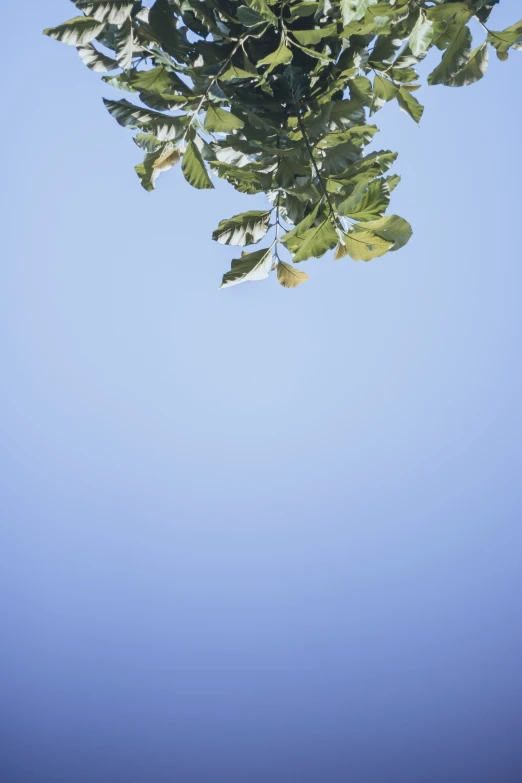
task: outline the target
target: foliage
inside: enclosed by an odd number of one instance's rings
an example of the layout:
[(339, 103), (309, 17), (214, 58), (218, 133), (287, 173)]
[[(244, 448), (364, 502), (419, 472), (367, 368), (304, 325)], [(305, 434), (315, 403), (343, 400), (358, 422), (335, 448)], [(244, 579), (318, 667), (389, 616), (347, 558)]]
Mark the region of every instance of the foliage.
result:
[[(431, 49), (440, 53), (427, 81), (432, 85), (464, 86), (477, 82), (486, 72), (490, 45), (502, 61), (511, 49), (522, 49), (522, 20), (503, 31), (489, 30), (485, 25), (497, 0), (465, 0), (458, 2), (407, 0), (157, 0), (149, 8), (130, 0), (73, 0), (81, 15), (44, 33), (77, 48), (82, 61), (111, 85), (136, 95), (132, 100), (104, 100), (109, 113), (123, 126), (138, 131), (134, 139), (146, 157), (135, 169), (145, 190), (153, 190), (158, 175), (181, 160), (182, 175), (196, 189), (213, 189), (213, 177), (224, 179), (243, 194), (266, 193), (271, 205), (266, 211), (248, 211), (221, 222), (212, 236), (220, 243), (242, 246), (258, 244), (273, 228), (274, 238), (261, 249), (241, 253), (223, 279), (222, 286), (262, 279), (275, 269), (281, 285), (294, 288), (309, 277), (279, 255), (284, 247), (296, 264), (335, 248), (335, 257), (367, 261), (404, 246), (412, 232), (404, 218), (385, 214), (399, 177), (386, 175), (397, 155), (387, 150), (366, 151), (378, 129), (367, 119), (392, 100), (418, 124), (424, 109), (413, 93), (420, 87), (416, 68)], [(485, 31), (485, 40), (472, 50), (472, 34), (468, 25), (473, 18)]]

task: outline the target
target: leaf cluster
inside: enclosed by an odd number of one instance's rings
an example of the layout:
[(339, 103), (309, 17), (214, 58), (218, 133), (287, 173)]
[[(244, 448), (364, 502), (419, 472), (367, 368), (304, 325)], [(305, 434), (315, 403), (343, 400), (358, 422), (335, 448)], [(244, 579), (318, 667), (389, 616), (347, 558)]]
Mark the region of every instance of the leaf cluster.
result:
[[(43, 31), (50, 37), (76, 47), (83, 62), (111, 85), (130, 95), (119, 100), (105, 99), (106, 108), (119, 124), (135, 132), (134, 140), (145, 156), (135, 169), (144, 189), (153, 190), (159, 174), (180, 162), (184, 178), (196, 189), (213, 189), (216, 177), (225, 180), (244, 195), (266, 193), (269, 204), (266, 210), (250, 210), (220, 222), (212, 237), (220, 243), (248, 248), (263, 241), (263, 248), (243, 251), (223, 277), (222, 287), (267, 277), (274, 269), (283, 287), (296, 287), (309, 276), (293, 266), (335, 248), (335, 257), (368, 261), (404, 246), (412, 232), (404, 218), (386, 212), (399, 177), (388, 173), (397, 153), (371, 148), (377, 129), (370, 118), (392, 100), (418, 124), (424, 111), (415, 94), (420, 86), (417, 67), (432, 49), (435, 64), (428, 77), (428, 85), (466, 86), (481, 80), (487, 68), (490, 47), (504, 61), (512, 49), (522, 49), (522, 21), (498, 32), (485, 26), (497, 0), (385, 0), (155, 0), (150, 7), (131, 0), (73, 0), (79, 14), (63, 24)], [(473, 47), (470, 23), (474, 18), (485, 39)]]

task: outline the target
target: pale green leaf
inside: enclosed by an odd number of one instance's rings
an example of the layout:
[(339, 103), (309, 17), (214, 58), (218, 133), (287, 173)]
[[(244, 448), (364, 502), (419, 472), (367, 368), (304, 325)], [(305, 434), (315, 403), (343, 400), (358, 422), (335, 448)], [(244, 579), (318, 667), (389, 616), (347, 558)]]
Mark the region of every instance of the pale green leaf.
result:
[(316, 225), (303, 232), (290, 232), (283, 237), (282, 241), (293, 255), (293, 259), (295, 263), (305, 260), (311, 257), (319, 257), (337, 244), (338, 238), (335, 228), (328, 214)]
[(393, 243), (367, 230), (361, 229), (357, 226), (355, 226), (343, 235), (343, 239), (336, 249), (334, 259), (338, 260), (348, 255), (355, 261), (361, 260), (368, 261), (383, 255), (393, 247)]
[(487, 41), (492, 44), (498, 53), (502, 54), (507, 52), (512, 47), (517, 49), (522, 42), (522, 20), (502, 31), (490, 31), (487, 38)]
[(211, 132), (228, 132), (236, 129), (240, 129), (244, 126), (244, 122), (229, 111), (209, 103), (204, 122), (204, 129)]
[(338, 205), (337, 210), (340, 215), (344, 215), (359, 221), (366, 221), (378, 218), (384, 213), (388, 206), (390, 199), (390, 189), (387, 181), (379, 178), (368, 183), (362, 182), (357, 184), (350, 195)]
[(412, 231), (410, 224), (404, 219), (396, 215), (391, 215), (369, 222), (362, 222), (358, 224), (358, 227), (376, 234), (382, 238), (393, 243), (393, 250), (397, 250), (405, 245), (411, 237)]

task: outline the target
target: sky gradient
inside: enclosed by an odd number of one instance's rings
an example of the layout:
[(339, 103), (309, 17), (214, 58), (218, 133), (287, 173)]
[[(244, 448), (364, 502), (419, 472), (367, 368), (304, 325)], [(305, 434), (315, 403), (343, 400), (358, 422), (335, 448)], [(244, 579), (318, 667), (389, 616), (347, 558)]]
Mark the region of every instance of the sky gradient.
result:
[[(2, 635), (0, 779), (6, 783), (376, 783), (519, 783), (522, 779), (522, 489), (521, 254), (520, 225), (522, 52), (502, 63), (492, 56), (486, 79), (468, 89), (424, 88), (418, 96), (427, 107), (419, 129), (394, 103), (378, 113), (379, 147), (400, 151), (394, 170), (404, 178), (393, 196), (393, 210), (411, 221), (415, 235), (404, 249), (366, 264), (326, 257), (303, 264), (311, 281), (289, 292), (270, 280), (217, 290), (235, 252), (210, 240), (218, 220), (265, 203), (263, 198), (242, 196), (218, 180), (215, 192), (194, 191), (177, 168), (161, 177), (153, 194), (143, 192), (133, 170), (140, 152), (102, 106), (101, 97), (116, 94), (83, 66), (74, 50), (41, 36), (41, 29), (74, 15), (67, 0), (30, 1), (5, 8), (4, 122), (0, 310), (0, 514)], [(522, 17), (522, 1), (503, 2), (493, 18), (498, 29)]]

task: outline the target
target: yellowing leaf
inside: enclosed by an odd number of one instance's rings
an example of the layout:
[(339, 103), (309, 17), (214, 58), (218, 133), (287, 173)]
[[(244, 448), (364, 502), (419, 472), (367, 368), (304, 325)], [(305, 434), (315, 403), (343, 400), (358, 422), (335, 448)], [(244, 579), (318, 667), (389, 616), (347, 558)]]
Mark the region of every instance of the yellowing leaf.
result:
[(297, 269), (292, 265), (279, 261), (277, 268), (277, 277), (279, 282), (283, 287), (290, 288), (294, 288), (309, 279), (309, 275)]

